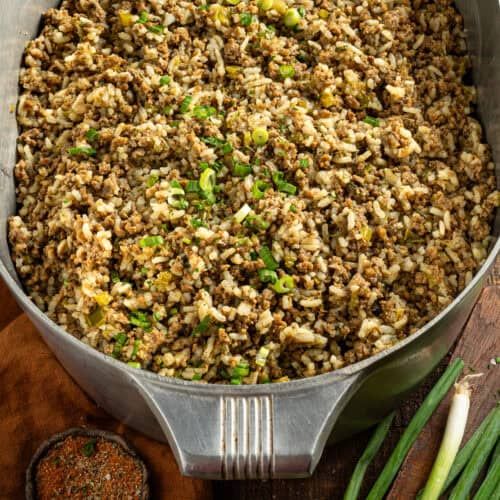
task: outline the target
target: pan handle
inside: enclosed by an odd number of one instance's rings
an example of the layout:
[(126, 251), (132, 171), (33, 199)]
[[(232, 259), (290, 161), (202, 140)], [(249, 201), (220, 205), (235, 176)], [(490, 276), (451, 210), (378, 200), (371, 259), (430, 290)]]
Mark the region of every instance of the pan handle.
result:
[(209, 386), (202, 384), (167, 384), (142, 374), (132, 378), (160, 425), (175, 455), (179, 467), (183, 475), (214, 479), (253, 479), (306, 477), (312, 474), (320, 458), (329, 435), (340, 413), (358, 386), (361, 376), (357, 374), (343, 377), (327, 376), (315, 381), (308, 380), (288, 385), (245, 387)]

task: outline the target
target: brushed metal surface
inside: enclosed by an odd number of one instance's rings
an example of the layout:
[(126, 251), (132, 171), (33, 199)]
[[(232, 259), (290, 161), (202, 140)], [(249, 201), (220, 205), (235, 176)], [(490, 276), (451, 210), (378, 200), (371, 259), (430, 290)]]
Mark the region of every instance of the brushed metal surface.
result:
[[(183, 474), (209, 478), (234, 478), (301, 477), (312, 473), (328, 440), (335, 441), (374, 424), (399, 403), (437, 364), (449, 349), (467, 318), (480, 292), (488, 271), (500, 249), (500, 241), (496, 241), (486, 262), (470, 284), (450, 306), (417, 333), (386, 352), (333, 373), (283, 384), (232, 387), (201, 384), (161, 377), (151, 373), (133, 369), (83, 344), (57, 326), (38, 310), (20, 287), (9, 253), (6, 230), (6, 219), (15, 210), (15, 195), (12, 171), (15, 163), (17, 128), (13, 111), (18, 95), (18, 73), (25, 42), (37, 34), (41, 13), (59, 2), (48, 0), (0, 0), (0, 90), (0, 274), (22, 307), (40, 331), (45, 341), (69, 373), (94, 400), (116, 418), (154, 438), (169, 441)], [(500, 47), (495, 41), (500, 29), (500, 10), (498, 0), (458, 0), (457, 5), (465, 16), (478, 89), (481, 115), (497, 165), (500, 157)], [(500, 226), (497, 216), (496, 235)]]

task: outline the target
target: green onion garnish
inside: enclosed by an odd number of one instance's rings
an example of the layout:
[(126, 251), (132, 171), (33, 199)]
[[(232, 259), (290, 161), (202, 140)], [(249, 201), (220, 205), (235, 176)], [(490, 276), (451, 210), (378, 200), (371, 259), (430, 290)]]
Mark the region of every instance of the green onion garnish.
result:
[(127, 365), (135, 369), (141, 369), (141, 363), (139, 362), (130, 361), (126, 363), (128, 364)]
[(280, 65), (279, 70), (280, 76), (284, 79), (289, 78), (293, 78), (295, 75), (295, 68), (291, 65)]
[(207, 168), (201, 173), (199, 183), (201, 189), (205, 192), (212, 192), (216, 184), (216, 172), (211, 168)]
[(232, 369), (232, 376), (235, 377), (235, 376), (240, 378), (245, 377), (249, 375), (249, 367), (248, 363), (242, 361)]
[(245, 177), (251, 173), (252, 173), (252, 166), (248, 164), (243, 163), (233, 158), (233, 172), (235, 176), (240, 177)]
[(258, 200), (263, 198), (265, 194), (266, 191), (270, 188), (269, 184), (264, 181), (260, 180), (256, 180), (252, 187), (252, 195), (254, 199)]
[(241, 25), (246, 27), (250, 25), (252, 23), (253, 19), (253, 18), (252, 14), (248, 13), (241, 13), (239, 17), (240, 23)]
[(159, 180), (159, 176), (154, 174), (153, 174), (148, 178), (146, 183), (148, 187), (151, 187), (155, 185)]
[(250, 215), (244, 220), (244, 225), (253, 229), (258, 230), (264, 231), (270, 227), (270, 223), (262, 218), (260, 215)]
[(200, 373), (195, 373), (192, 378), (192, 381), (198, 381), (202, 379), (202, 374)]
[(134, 311), (130, 314), (129, 318), (129, 322), (130, 324), (141, 328), (145, 330), (149, 330), (151, 327), (151, 323), (146, 313), (142, 311)]
[(259, 350), (257, 354), (255, 363), (259, 366), (263, 367), (266, 364), (267, 358), (270, 352), (270, 349), (264, 346), (259, 349)]
[(128, 337), (125, 333), (121, 332), (116, 335), (115, 339), (115, 343), (112, 354), (113, 357), (118, 358), (120, 355), (123, 348), (128, 341)]
[(253, 130), (252, 135), (252, 139), (255, 145), (258, 146), (263, 146), (268, 142), (269, 138), (269, 135), (268, 130), (262, 127), (258, 127)]
[(379, 127), (380, 125), (380, 120), (377, 118), (369, 116), (366, 116), (363, 121), (363, 122), (372, 126), (373, 127)]
[(97, 442), (97, 438), (93, 438), (86, 442), (82, 447), (81, 451), (83, 455), (89, 458), (93, 456), (94, 455), (96, 451), (95, 447)]
[(203, 120), (207, 119), (212, 116), (216, 115), (217, 111), (214, 107), (210, 106), (195, 106), (193, 112), (193, 116), (198, 119)]
[(302, 169), (308, 168), (310, 163), (309, 160), (310, 159), (304, 158), (300, 160), (299, 163), (300, 168), (304, 168)]
[(148, 20), (148, 14), (146, 11), (142, 11), (139, 16), (138, 21), (137, 19), (136, 23), (141, 24), (145, 24)]
[(191, 226), (195, 228), (206, 227), (207, 227), (206, 223), (200, 219), (194, 218), (192, 218), (190, 222)]
[(251, 207), (247, 204), (245, 204), (235, 213), (234, 218), (237, 222), (241, 224), (250, 213), (251, 211)]
[(68, 153), (71, 155), (80, 155), (94, 156), (96, 155), (96, 151), (94, 148), (90, 147), (73, 147), (68, 149)]
[(163, 244), (165, 242), (164, 241), (163, 237), (159, 235), (154, 235), (156, 236), (147, 236), (141, 239), (138, 245), (142, 248), (151, 247), (155, 247)]
[(121, 281), (120, 278), (119, 274), (115, 271), (111, 271), (110, 274), (111, 281), (114, 283), (119, 283)]
[(155, 34), (162, 34), (164, 31), (164, 26), (160, 24), (158, 25), (153, 25), (148, 27), (147, 29), (151, 32)]
[(272, 174), (272, 178), (278, 190), (285, 193), (293, 195), (297, 193), (297, 187), (294, 185), (285, 181), (284, 178), (284, 173), (277, 171)]
[(190, 108), (192, 100), (193, 99), (192, 96), (186, 96), (183, 100), (180, 106), (180, 113), (184, 114), (188, 112)]
[(274, 271), (267, 269), (260, 269), (258, 272), (260, 280), (263, 283), (268, 283), (275, 284), (278, 279), (277, 273)]
[(202, 138), (202, 140), (205, 144), (209, 145), (218, 149), (224, 154), (228, 154), (232, 152), (233, 148), (231, 144), (227, 141), (219, 139), (215, 137), (206, 137)]
[(276, 270), (279, 266), (278, 262), (275, 259), (269, 247), (265, 246), (263, 246), (259, 251), (259, 255), (266, 267), (266, 269), (272, 270), (272, 271)]
[(205, 316), (200, 322), (194, 329), (192, 333), (192, 336), (196, 337), (204, 333), (208, 330), (210, 326), (211, 320), (209, 316)]
[(86, 133), (86, 138), (91, 142), (92, 142), (98, 138), (99, 134), (99, 132), (94, 128), (90, 128)]
[(170, 84), (171, 82), (171, 77), (167, 75), (165, 75), (161, 77), (159, 81), (160, 85), (160, 86), (164, 86)]
[(291, 292), (295, 287), (294, 281), (292, 276), (286, 275), (285, 275), (280, 278), (274, 283), (273, 288), (277, 293), (281, 294), (285, 294)]
[(286, 12), (283, 18), (283, 21), (286, 27), (291, 28), (292, 28), (296, 27), (299, 23), (301, 19), (301, 16), (299, 12), (296, 8), (289, 8)]
[(198, 193), (200, 190), (200, 186), (198, 181), (194, 180), (189, 180), (186, 185), (185, 190), (186, 193)]
[(137, 339), (134, 342), (133, 349), (131, 355), (131, 359), (134, 360), (135, 360), (136, 357), (141, 344), (141, 340)]

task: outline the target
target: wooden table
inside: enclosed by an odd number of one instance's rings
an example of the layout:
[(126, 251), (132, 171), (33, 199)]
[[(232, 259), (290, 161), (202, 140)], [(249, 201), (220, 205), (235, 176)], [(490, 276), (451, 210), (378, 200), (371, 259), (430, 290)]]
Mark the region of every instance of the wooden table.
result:
[[(299, 480), (286, 480), (213, 482), (214, 499), (263, 500), (332, 500), (341, 499), (356, 463), (363, 451), (371, 434), (370, 430), (343, 442), (326, 449), (313, 477)], [(393, 448), (419, 406), (446, 366), (455, 348), (466, 363), (472, 361), (473, 355), (465, 341), (475, 334), (487, 332), (490, 344), (482, 353), (482, 359), (474, 359), (475, 366), (481, 365), (481, 370), (486, 371), (490, 356), (500, 356), (500, 318), (493, 320), (494, 316), (500, 316), (500, 260), (499, 258), (466, 328), (465, 333), (435, 371), (403, 406), (399, 410), (391, 430), (381, 450), (368, 470), (360, 498), (364, 498), (385, 464)], [(415, 492), (419, 490), (431, 467), (447, 417), (447, 405), (445, 401), (429, 423), (407, 459), (388, 497), (392, 500), (406, 500), (414, 497)], [(500, 367), (493, 368), (499, 372), (488, 378), (488, 384), (495, 386), (493, 390), (485, 387), (480, 395), (474, 395), (474, 402), (469, 419), (468, 432), (477, 425), (494, 404), (494, 398), (498, 396)], [(492, 345), (497, 348), (495, 352), (488, 352)], [(478, 397), (483, 404), (478, 404)]]

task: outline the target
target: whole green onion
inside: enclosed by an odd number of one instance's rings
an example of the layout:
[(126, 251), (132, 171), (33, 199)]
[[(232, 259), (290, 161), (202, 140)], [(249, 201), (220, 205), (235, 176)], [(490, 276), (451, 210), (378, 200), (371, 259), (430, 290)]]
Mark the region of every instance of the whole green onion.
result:
[(476, 493), (473, 500), (498, 500), (500, 497), (500, 442), (499, 440), (493, 454), (491, 466), (488, 470), (487, 475), (485, 479)]
[(467, 499), (476, 479), (497, 441), (500, 433), (500, 406), (496, 406), (492, 419), (485, 430), (478, 444), (455, 486), (450, 493), (449, 500), (465, 500)]
[(450, 470), (458, 452), (465, 431), (470, 405), (470, 389), (466, 378), (455, 386), (455, 393), (453, 397), (448, 417), (445, 431), (440, 448), (424, 490), (422, 497), (423, 500), (438, 500)]
[(279, 265), (275, 259), (269, 247), (265, 246), (264, 246), (260, 249), (259, 254), (260, 258), (262, 259), (267, 269), (275, 271), (279, 266)]
[[(479, 441), (480, 441), (481, 437), (488, 426), (494, 414), (495, 409), (492, 409), (464, 446), (458, 453), (443, 487), (443, 491), (446, 491), (450, 485), (454, 482), (457, 477), (462, 471), (467, 464)], [(417, 495), (416, 500), (418, 500), (422, 497), (423, 491), (422, 489)]]
[(367, 500), (379, 500), (384, 497), (398, 472), (408, 452), (423, 428), (435, 410), (438, 405), (445, 396), (463, 369), (465, 363), (460, 358), (456, 358), (451, 364), (428, 395), (406, 429), (391, 455), (382, 472), (367, 496)]
[(394, 412), (389, 415), (378, 425), (369, 442), (363, 454), (359, 460), (355, 468), (347, 489), (344, 495), (344, 500), (357, 500), (367, 468), (379, 450), (389, 431), (391, 425), (395, 416)]

